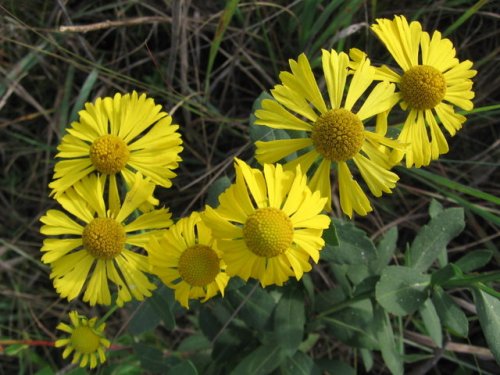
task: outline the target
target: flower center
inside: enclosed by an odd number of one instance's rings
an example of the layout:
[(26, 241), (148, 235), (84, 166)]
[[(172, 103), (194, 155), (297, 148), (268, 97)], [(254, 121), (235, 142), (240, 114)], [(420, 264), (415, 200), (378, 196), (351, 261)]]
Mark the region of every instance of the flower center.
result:
[(103, 135), (94, 140), (94, 141), (90, 147), (90, 158), (94, 166), (100, 173), (107, 174), (115, 174), (121, 171), (127, 163), (129, 159), (129, 151), (125, 142), (120, 137), (112, 135)]
[(100, 339), (98, 335), (90, 328), (86, 326), (81, 326), (74, 329), (71, 335), (70, 339), (76, 351), (80, 353), (92, 353), (96, 352), (100, 345)]
[(446, 92), (446, 82), (442, 73), (432, 66), (420, 65), (411, 68), (402, 75), (400, 85), (402, 97), (408, 104), (411, 108), (419, 110), (429, 109), (433, 108), (442, 101)]
[(84, 247), (93, 257), (100, 259), (111, 259), (120, 254), (125, 245), (126, 237), (125, 231), (122, 225), (112, 218), (96, 218), (87, 224), (83, 231), (82, 238)]
[(293, 239), (293, 226), (291, 221), (287, 215), (281, 210), (276, 208), (269, 207), (258, 209), (248, 217), (243, 227), (243, 238), (248, 248), (255, 254), (262, 257), (271, 258), (279, 255), (285, 252), (291, 246)]
[(182, 279), (190, 285), (200, 287), (206, 286), (215, 280), (215, 278), (220, 271), (220, 260), (219, 258), (213, 249), (205, 245), (198, 245), (200, 244), (189, 247), (185, 250), (179, 258), (178, 271)]
[(324, 158), (333, 161), (345, 161), (350, 159), (358, 153), (364, 141), (364, 127), (361, 120), (357, 116), (348, 110), (342, 108), (331, 110), (321, 115), (316, 121), (313, 127), (311, 138), (316, 149)]

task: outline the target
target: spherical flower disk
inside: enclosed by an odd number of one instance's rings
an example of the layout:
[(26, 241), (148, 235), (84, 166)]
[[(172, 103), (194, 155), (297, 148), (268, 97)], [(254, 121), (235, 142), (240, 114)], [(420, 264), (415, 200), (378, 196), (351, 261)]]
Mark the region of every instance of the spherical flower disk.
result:
[(155, 105), (153, 98), (147, 98), (145, 94), (139, 95), (135, 92), (123, 95), (118, 93), (113, 97), (98, 98), (94, 103), (85, 103), (85, 109), (79, 112), (80, 119), (69, 127), (59, 146), (56, 157), (60, 159), (55, 166), (54, 180), (48, 186), (53, 189), (52, 194), (59, 195), (90, 173), (97, 172), (110, 178), (110, 186), (116, 195), (117, 185), (116, 176), (122, 175), (129, 188), (134, 183), (134, 173), (138, 171), (158, 185), (170, 188), (172, 178), (176, 176), (173, 171), (181, 160), (179, 154), (182, 150), (182, 141), (177, 130), (180, 126), (172, 124), (172, 117), (162, 110), (160, 105)]
[[(117, 285), (118, 291), (116, 302), (119, 306), (133, 298), (140, 300), (151, 295), (151, 290), (155, 289), (155, 285), (149, 281), (144, 273), (149, 271), (147, 257), (133, 250), (134, 247), (144, 248), (152, 236), (158, 235), (172, 224), (171, 215), (166, 208), (153, 210), (136, 216), (131, 214), (151, 198), (155, 185), (138, 173), (134, 177), (134, 183), (121, 204), (112, 200), (107, 208), (103, 199), (105, 177), (94, 175), (87, 176), (63, 193), (57, 196), (58, 201), (66, 211), (50, 210), (40, 220), (44, 224), (41, 228), (41, 233), (47, 236), (41, 249), (43, 262), (50, 264), (52, 271), (50, 275), (56, 290), (62, 297), (72, 301), (84, 290), (83, 300), (91, 305), (100, 304), (110, 305), (111, 297), (108, 280)], [(67, 213), (74, 217), (76, 221), (71, 217)]]
[(307, 185), (307, 179), (298, 166), (295, 172), (283, 170), (282, 166), (265, 164), (263, 172), (257, 169), (252, 169), (243, 161), (236, 159), (236, 181), (219, 198), (220, 205), (215, 209), (207, 206), (202, 220), (211, 228), (227, 267), (226, 272), (231, 276), (238, 276), (245, 280), (252, 278), (258, 279), (263, 287), (272, 284), (281, 285), (293, 275), (299, 280), (304, 273), (311, 270), (310, 258), (316, 263), (319, 259), (319, 253), (325, 244), (322, 238), (323, 230), (328, 227), (330, 221), (329, 217), (321, 213), (326, 203), (326, 198), (322, 198), (317, 190), (313, 194)]
[(224, 290), (228, 282), (229, 278), (225, 271), (225, 265), (221, 258), (222, 254), (218, 248), (210, 230), (201, 220), (200, 214), (193, 212), (189, 217), (181, 219), (160, 237), (153, 237), (147, 246), (148, 256), (152, 272), (156, 274), (166, 285), (175, 290), (175, 298), (182, 306), (189, 308), (189, 299), (200, 299), (204, 302), (220, 293), (224, 296)]
[(56, 328), (69, 334), (69, 336), (64, 338), (58, 339), (55, 343), (55, 347), (65, 347), (62, 355), (65, 360), (74, 351), (72, 363), (74, 364), (79, 363), (80, 367), (88, 366), (92, 369), (96, 367), (99, 363), (102, 364), (106, 361), (105, 350), (110, 347), (110, 341), (105, 338), (104, 334), (105, 324), (97, 324), (97, 318), (89, 319), (80, 315), (75, 311), (69, 313), (71, 325), (60, 322)]
[(474, 96), (471, 78), (476, 75), (476, 71), (471, 69), (473, 63), (468, 60), (461, 62), (456, 58), (456, 52), (450, 39), (442, 38), (440, 32), (436, 31), (431, 36), (425, 32), (419, 22), (414, 21), (409, 24), (404, 16), (395, 16), (394, 20), (384, 19), (377, 19), (372, 29), (389, 51), (401, 68), (403, 73), (399, 74), (384, 65), (378, 69), (376, 78), (396, 83), (400, 89), (401, 107), (409, 112), (398, 139), (402, 142), (410, 144), (406, 151), (396, 150), (393, 154), (393, 162), (399, 162), (404, 156), (407, 167), (418, 167), (427, 165), (449, 150), (447, 141), (438, 123), (437, 118), (452, 137), (460, 129), (466, 118), (455, 112), (454, 106), (470, 111), (474, 106), (471, 100)]
[[(401, 149), (405, 146), (383, 136), (386, 132), (376, 133), (366, 130), (364, 124), (373, 117), (388, 112), (400, 97), (394, 93), (394, 85), (386, 82), (379, 83), (369, 91), (369, 88), (374, 80), (375, 71), (366, 56), (362, 56), (362, 61), (349, 74), (349, 67), (352, 63), (346, 54), (323, 50), (322, 59), (323, 72), (329, 99), (326, 104), (305, 54), (300, 55), (297, 61), (290, 60), (291, 72), (281, 72), (280, 77), (282, 84), (276, 85), (271, 92), (275, 100), (266, 99), (262, 101), (262, 108), (256, 111), (256, 125), (262, 125), (277, 129), (305, 131), (306, 137), (269, 141), (256, 141), (256, 158), (261, 163), (273, 163), (298, 152), (299, 156), (283, 165), (286, 170), (294, 170), (298, 164), (307, 173), (318, 160), (311, 181), (311, 191), (319, 190), (322, 196), (327, 197), (327, 208), (331, 211), (331, 192), (330, 177), (332, 165), (336, 168), (340, 197), (342, 211), (352, 218), (353, 211), (363, 216), (372, 210), (369, 200), (351, 173), (352, 163), (356, 166), (372, 194), (379, 198), (383, 192), (390, 193), (398, 180), (398, 176), (390, 171), (391, 163), (389, 155), (381, 150), (385, 147), (392, 149)], [(367, 95), (361, 105), (356, 104), (365, 92)], [(348, 79), (351, 83), (346, 90)]]

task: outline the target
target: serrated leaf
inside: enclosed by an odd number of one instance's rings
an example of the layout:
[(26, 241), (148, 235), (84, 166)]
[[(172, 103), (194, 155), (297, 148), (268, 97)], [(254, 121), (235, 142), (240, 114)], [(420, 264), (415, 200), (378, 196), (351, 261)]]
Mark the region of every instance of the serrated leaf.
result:
[(353, 223), (349, 221), (342, 221), (333, 219), (338, 238), (339, 246), (333, 247), (328, 245), (321, 253), (321, 259), (340, 264), (362, 264), (367, 265), (376, 258), (376, 250), (373, 242), (369, 239), (364, 231), (355, 227)]
[(393, 375), (403, 374), (403, 363), (402, 358), (396, 347), (393, 330), (389, 320), (389, 317), (386, 311), (380, 306), (376, 306), (373, 325), (375, 334), (379, 342), (383, 360)]
[(468, 253), (456, 261), (455, 264), (457, 266), (465, 273), (471, 272), (481, 268), (490, 262), (493, 255), (493, 251), (485, 249), (480, 250), (476, 250)]
[(439, 287), (436, 287), (432, 296), (432, 300), (442, 323), (452, 334), (462, 337), (467, 337), (468, 333), (468, 321), (464, 312), (458, 307), (450, 296)]
[(459, 234), (465, 227), (463, 208), (451, 208), (443, 211), (430, 220), (430, 222), (419, 231), (412, 244), (407, 258), (409, 263), (407, 265), (422, 273), (428, 269), (451, 240)]
[(498, 364), (500, 364), (500, 300), (480, 290), (473, 289), (473, 293), (478, 316), (481, 327), (489, 348), (493, 354)]
[(264, 345), (259, 347), (243, 358), (230, 374), (233, 375), (266, 375), (278, 368), (286, 357), (279, 346), (273, 345)]
[(437, 346), (441, 349), (443, 340), (442, 333), (442, 329), (441, 322), (433, 303), (431, 299), (427, 299), (424, 304), (420, 307), (419, 312), (422, 318), (425, 327), (427, 332)]
[(428, 295), (428, 288), (430, 284), (430, 276), (422, 274), (416, 270), (412, 268), (401, 266), (388, 266), (383, 271), (380, 280), (376, 286), (376, 298), (379, 304), (383, 306), (387, 311), (400, 316), (410, 314), (419, 308), (425, 301)]
[(219, 178), (208, 188), (207, 192), (207, 196), (206, 203), (213, 208), (219, 207), (219, 201), (218, 196), (223, 192), (231, 185), (231, 180), (226, 176), (224, 176)]
[(312, 358), (306, 354), (298, 350), (293, 357), (289, 357), (281, 364), (280, 369), (280, 373), (283, 375), (321, 375), (319, 368), (315, 364)]
[(296, 351), (303, 339), (305, 319), (305, 308), (303, 296), (299, 289), (294, 288), (286, 290), (276, 306), (274, 317), (274, 330), (276, 334), (277, 342), (285, 353), (292, 356)]

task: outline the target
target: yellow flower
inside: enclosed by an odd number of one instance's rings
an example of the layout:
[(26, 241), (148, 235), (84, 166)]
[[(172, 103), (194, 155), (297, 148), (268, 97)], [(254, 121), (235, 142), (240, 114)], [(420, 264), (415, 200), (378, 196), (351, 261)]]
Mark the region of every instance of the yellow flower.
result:
[[(319, 190), (322, 196), (328, 197), (327, 208), (331, 211), (331, 196), (330, 171), (332, 164), (336, 167), (339, 189), (341, 208), (351, 218), (353, 211), (364, 216), (372, 209), (367, 197), (359, 185), (352, 176), (349, 165), (353, 162), (357, 167), (372, 194), (378, 197), (384, 192), (390, 193), (399, 178), (389, 170), (391, 166), (389, 156), (381, 150), (383, 145), (392, 148), (402, 148), (400, 144), (379, 134), (365, 130), (364, 123), (369, 119), (390, 109), (399, 98), (394, 93), (394, 85), (383, 81), (375, 86), (359, 104), (357, 103), (374, 80), (375, 70), (365, 55), (354, 71), (348, 74), (349, 58), (346, 53), (323, 50), (322, 59), (323, 71), (329, 98), (328, 105), (324, 100), (305, 54), (299, 56), (298, 61), (290, 60), (291, 72), (281, 72), (280, 77), (282, 84), (275, 86), (271, 92), (275, 100), (262, 100), (262, 109), (255, 111), (257, 119), (256, 124), (278, 129), (296, 130), (305, 132), (305, 137), (264, 142), (260, 141), (256, 142), (256, 158), (261, 163), (274, 163), (298, 151), (303, 152), (300, 156), (284, 165), (285, 169), (293, 169), (299, 164), (306, 173), (316, 161), (320, 160), (310, 184), (312, 191)], [(346, 90), (348, 79), (351, 83)]]
[(397, 73), (386, 66), (379, 67), (377, 75), (382, 79), (396, 83), (399, 88), (402, 108), (409, 111), (398, 140), (411, 145), (405, 152), (397, 150), (393, 156), (396, 163), (405, 157), (407, 167), (418, 167), (427, 165), (449, 150), (447, 140), (438, 124), (437, 117), (452, 137), (467, 118), (455, 112), (454, 106), (470, 111), (473, 107), (472, 99), (474, 95), (471, 78), (478, 72), (471, 70), (472, 62), (468, 60), (461, 62), (456, 58), (456, 52), (451, 41), (441, 37), (441, 33), (435, 30), (432, 36), (422, 30), (421, 23), (414, 21), (409, 24), (404, 16), (395, 16), (394, 20), (384, 19), (377, 19), (372, 29), (385, 45), (402, 70), (402, 74)]
[(56, 328), (71, 335), (65, 338), (60, 339), (55, 342), (55, 347), (65, 347), (62, 357), (65, 359), (74, 351), (72, 363), (75, 364), (79, 362), (80, 367), (88, 366), (92, 369), (96, 367), (98, 363), (102, 364), (106, 361), (105, 350), (110, 347), (110, 341), (105, 338), (104, 334), (105, 324), (97, 325), (97, 318), (89, 319), (80, 315), (75, 310), (69, 313), (71, 325), (60, 322)]
[(178, 125), (172, 125), (172, 117), (161, 110), (161, 105), (155, 105), (155, 101), (144, 94), (140, 96), (135, 91), (131, 94), (122, 95), (118, 93), (113, 97), (98, 98), (95, 103), (85, 103), (85, 109), (79, 112), (80, 120), (71, 124), (58, 147), (59, 153), (55, 156), (62, 159), (55, 164), (54, 180), (48, 185), (56, 196), (62, 193), (86, 176), (96, 171), (110, 179), (111, 193), (117, 195), (117, 186), (116, 175), (121, 174), (129, 188), (133, 184), (135, 171), (139, 171), (158, 185), (169, 188), (172, 184), (171, 179), (177, 175), (172, 170), (178, 167), (178, 162), (182, 160), (178, 155), (182, 150), (182, 141), (178, 132)]
[(140, 300), (151, 295), (151, 290), (155, 289), (155, 285), (150, 282), (145, 274), (149, 269), (147, 257), (129, 249), (133, 246), (144, 248), (151, 236), (161, 233), (158, 229), (164, 229), (172, 224), (171, 215), (166, 208), (154, 210), (137, 216), (131, 214), (152, 195), (155, 185), (137, 174), (131, 189), (126, 195), (122, 205), (106, 207), (103, 197), (105, 177), (92, 174), (84, 178), (56, 198), (64, 210), (74, 216), (78, 222), (62, 211), (51, 209), (40, 220), (44, 224), (41, 228), (41, 233), (50, 237), (44, 240), (42, 262), (50, 264), (52, 271), (50, 275), (56, 290), (62, 297), (72, 301), (85, 288), (83, 300), (91, 305), (100, 304), (110, 305), (111, 301), (108, 279), (118, 286), (117, 304), (120, 306), (133, 298)]
[(189, 217), (181, 219), (160, 237), (153, 237), (146, 248), (152, 272), (157, 275), (169, 287), (175, 290), (175, 297), (184, 307), (189, 308), (189, 299), (200, 299), (204, 302), (213, 297), (220, 291), (223, 296), (229, 278), (224, 271), (225, 266), (221, 259), (221, 253), (218, 249), (216, 242), (213, 238), (210, 230), (202, 221), (200, 215), (194, 211)]
[(282, 285), (291, 276), (301, 279), (303, 273), (311, 270), (310, 258), (317, 263), (319, 259), (319, 252), (324, 246), (322, 235), (324, 229), (328, 227), (330, 220), (328, 216), (321, 214), (326, 202), (326, 198), (322, 198), (317, 190), (313, 194), (307, 185), (307, 179), (297, 166), (296, 173), (284, 171), (281, 165), (264, 164), (264, 172), (251, 168), (243, 161), (236, 159), (236, 181), (219, 198), (220, 206), (215, 209), (207, 206), (203, 219), (211, 229), (219, 247), (223, 253), (223, 259), (227, 266), (226, 272), (231, 276), (238, 276), (246, 281), (251, 277), (259, 280), (262, 286), (273, 284)]

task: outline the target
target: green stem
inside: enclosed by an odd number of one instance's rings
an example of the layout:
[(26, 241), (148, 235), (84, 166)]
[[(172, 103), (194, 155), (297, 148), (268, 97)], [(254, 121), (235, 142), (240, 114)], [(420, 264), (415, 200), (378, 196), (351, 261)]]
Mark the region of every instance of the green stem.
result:
[(105, 323), (108, 318), (117, 310), (118, 306), (116, 304), (112, 306), (101, 319), (99, 319), (96, 325), (96, 327), (98, 327), (102, 324)]
[(456, 279), (452, 279), (445, 282), (440, 286), (444, 287), (469, 287), (477, 283), (484, 283), (494, 281), (500, 281), (500, 271), (496, 271), (498, 272), (494, 272), (477, 275), (464, 276)]
[(487, 293), (499, 299), (500, 299), (500, 292), (498, 292), (492, 288), (491, 288), (487, 286), (482, 283), (477, 283), (475, 286), (479, 289), (480, 289), (486, 293)]

